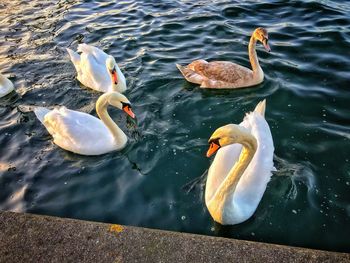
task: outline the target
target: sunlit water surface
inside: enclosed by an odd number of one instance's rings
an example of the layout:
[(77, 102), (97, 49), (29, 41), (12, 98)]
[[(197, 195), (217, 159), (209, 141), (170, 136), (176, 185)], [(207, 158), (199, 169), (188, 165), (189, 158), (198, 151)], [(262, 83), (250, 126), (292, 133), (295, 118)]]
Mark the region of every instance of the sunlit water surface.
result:
[[(350, 4), (346, 1), (225, 1), (214, 0), (192, 1), (186, 0), (140, 1), (19, 1), (5, 0), (0, 3), (0, 70), (15, 83), (16, 92), (0, 100), (0, 209), (19, 211), (179, 231), (209, 235), (349, 252), (350, 242), (350, 150), (349, 146), (350, 130), (350, 55)], [(275, 145), (275, 165), (278, 170), (273, 176), (254, 216), (244, 223), (234, 226), (222, 226), (213, 222), (204, 204), (205, 179), (197, 180), (210, 165), (210, 160), (205, 157), (208, 138), (216, 128), (228, 123), (237, 123), (263, 98), (267, 99), (266, 119), (270, 125)], [(30, 110), (33, 105), (46, 106), (62, 105), (96, 115), (93, 105), (100, 94), (80, 86), (75, 77), (75, 71), (66, 54), (65, 47), (75, 48), (82, 42), (92, 44), (115, 56), (127, 79), (129, 90), (125, 93), (132, 103), (137, 117), (137, 124), (129, 120), (118, 110), (110, 109), (110, 113), (131, 139), (124, 150), (96, 157), (84, 157), (64, 151), (53, 144), (52, 138)], [(257, 53), (266, 77), (262, 85), (245, 90), (219, 91), (204, 90), (185, 81), (175, 67), (175, 63), (184, 64), (199, 58), (234, 61), (249, 67), (247, 47), (251, 32), (260, 25), (268, 28), (272, 52), (267, 54), (259, 44)]]

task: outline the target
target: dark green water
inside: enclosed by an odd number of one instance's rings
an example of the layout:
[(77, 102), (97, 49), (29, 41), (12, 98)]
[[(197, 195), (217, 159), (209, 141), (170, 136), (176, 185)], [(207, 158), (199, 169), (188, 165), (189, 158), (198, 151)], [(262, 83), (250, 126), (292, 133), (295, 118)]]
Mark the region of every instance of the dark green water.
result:
[[(16, 1), (4, 0), (0, 5), (0, 70), (15, 83), (17, 94), (13, 93), (0, 101), (0, 210), (11, 210), (211, 235), (315, 248), (350, 252), (350, 147), (350, 91), (350, 4), (346, 1), (237, 1), (179, 1), (83, 1)], [(252, 110), (258, 101), (267, 98), (266, 117), (273, 135), (275, 147), (275, 165), (279, 171), (274, 175), (254, 216), (244, 223), (234, 226), (222, 226), (213, 222), (204, 204), (204, 180), (195, 183), (190, 192), (187, 184), (200, 176), (211, 164), (205, 156), (208, 138), (216, 128), (228, 123), (239, 123), (246, 112)], [(127, 78), (129, 90), (125, 93), (132, 103), (138, 119), (137, 125), (127, 120), (118, 110), (110, 109), (111, 114), (129, 136), (130, 142), (123, 151), (96, 157), (84, 157), (69, 153), (54, 145), (50, 136), (28, 108), (32, 105), (64, 105), (70, 108), (96, 114), (93, 108), (99, 93), (81, 87), (75, 78), (75, 71), (66, 54), (65, 47), (75, 48), (80, 41), (95, 45), (115, 56)], [(264, 83), (254, 88), (234, 91), (217, 91), (203, 90), (185, 81), (175, 67), (175, 63), (184, 64), (199, 58), (234, 61), (249, 67), (247, 47), (251, 32), (260, 25), (268, 28), (272, 52), (267, 54), (259, 44), (257, 52), (265, 75)]]

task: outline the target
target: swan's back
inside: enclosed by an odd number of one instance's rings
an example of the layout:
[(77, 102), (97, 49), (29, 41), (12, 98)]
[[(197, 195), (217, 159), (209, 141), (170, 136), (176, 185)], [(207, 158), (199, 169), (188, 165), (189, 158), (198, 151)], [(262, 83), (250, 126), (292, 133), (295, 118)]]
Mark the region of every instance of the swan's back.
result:
[(45, 112), (45, 108), (41, 108), (39, 111), (34, 111), (39, 119), (44, 125), (53, 138), (55, 143), (62, 148), (69, 151), (85, 155), (99, 155), (116, 149), (117, 146), (112, 135), (106, 126), (102, 122), (101, 120), (86, 113), (70, 110), (64, 107), (61, 107)]
[(106, 92), (111, 89), (112, 85), (110, 77), (106, 67), (105, 63), (100, 63), (96, 58), (96, 57), (91, 54), (87, 53), (81, 53), (81, 66), (82, 74), (80, 79), (78, 78), (80, 82), (89, 87), (96, 90)]
[(78, 45), (78, 52), (83, 52), (81, 53), (89, 54), (95, 57), (95, 58), (100, 64), (105, 65), (108, 54), (107, 54), (102, 50), (96, 47), (83, 43)]

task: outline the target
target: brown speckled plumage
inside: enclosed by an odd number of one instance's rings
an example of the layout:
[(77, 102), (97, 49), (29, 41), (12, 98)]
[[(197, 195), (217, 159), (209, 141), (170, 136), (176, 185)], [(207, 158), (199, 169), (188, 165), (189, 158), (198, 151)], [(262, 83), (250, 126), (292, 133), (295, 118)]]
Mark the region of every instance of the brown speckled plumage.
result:
[(188, 81), (193, 83), (200, 84), (202, 88), (241, 88), (256, 85), (263, 81), (263, 74), (256, 56), (255, 47), (256, 41), (258, 40), (264, 44), (265, 48), (269, 50), (269, 47), (267, 43), (268, 35), (266, 30), (262, 28), (258, 28), (253, 33), (249, 45), (249, 55), (253, 70), (231, 62), (223, 61), (208, 62), (204, 60), (196, 60), (186, 66), (176, 65), (186, 79)]

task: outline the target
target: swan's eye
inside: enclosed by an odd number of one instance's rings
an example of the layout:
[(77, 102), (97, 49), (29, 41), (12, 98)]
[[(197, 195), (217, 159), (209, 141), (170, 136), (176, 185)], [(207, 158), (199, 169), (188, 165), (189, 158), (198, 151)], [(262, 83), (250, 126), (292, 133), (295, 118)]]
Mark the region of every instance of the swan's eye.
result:
[(132, 112), (131, 105), (128, 103), (120, 102), (122, 103), (122, 107), (123, 111), (127, 113), (127, 114), (133, 118), (135, 118), (135, 114)]
[(210, 145), (214, 143), (215, 144), (219, 146), (221, 146), (219, 140), (221, 139), (219, 138), (212, 138), (214, 139), (210, 139), (208, 142)]
[(210, 145), (208, 150), (207, 153), (207, 157), (209, 157), (214, 154), (218, 149), (219, 151), (219, 148), (221, 148), (219, 141), (219, 138), (215, 138), (217, 139), (213, 139), (209, 140), (209, 145)]
[(121, 102), (123, 110), (125, 108), (131, 108), (131, 104), (130, 103), (122, 102)]
[(112, 74), (116, 73), (116, 71), (115, 67), (109, 72)]

